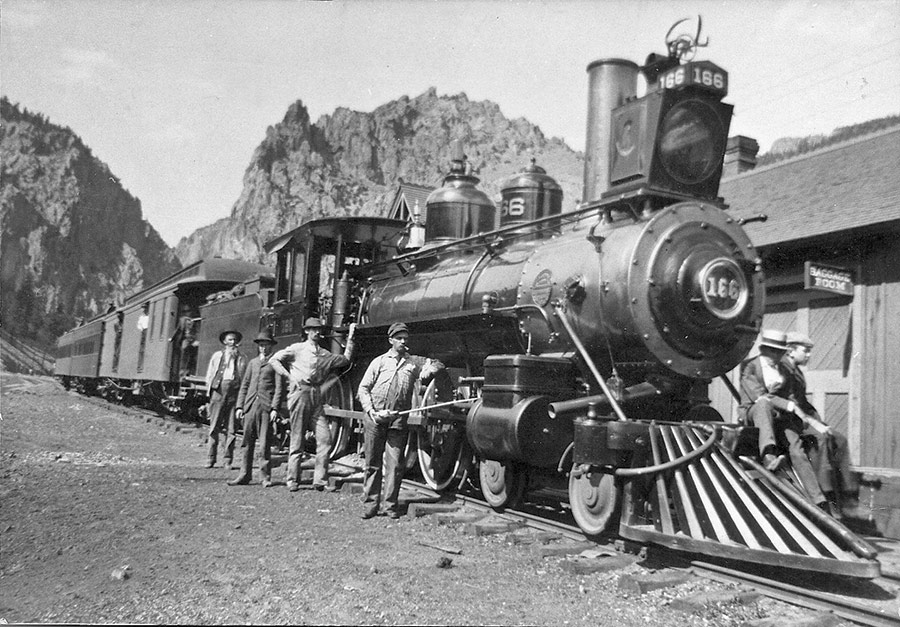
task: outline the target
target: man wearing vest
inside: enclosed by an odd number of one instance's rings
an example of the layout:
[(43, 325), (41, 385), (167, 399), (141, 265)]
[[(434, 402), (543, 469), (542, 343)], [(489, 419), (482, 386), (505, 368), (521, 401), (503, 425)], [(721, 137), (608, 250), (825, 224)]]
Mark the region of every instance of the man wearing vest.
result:
[(234, 479), (228, 481), (228, 485), (245, 485), (251, 483), (254, 451), (256, 440), (260, 439), (262, 462), (260, 466), (263, 487), (271, 487), (271, 424), (276, 419), (279, 408), (283, 400), (283, 377), (277, 374), (268, 361), (276, 342), (270, 329), (259, 333), (254, 341), (258, 347), (258, 356), (250, 361), (242, 380), (236, 404), (236, 418), (243, 421), (242, 461), (240, 474)]
[(207, 468), (212, 468), (216, 462), (219, 437), (220, 433), (225, 432), (225, 443), (224, 464), (226, 468), (231, 469), (236, 438), (235, 409), (239, 388), (247, 363), (246, 359), (237, 348), (242, 338), (241, 333), (232, 330), (221, 333), (219, 338), (224, 348), (214, 353), (210, 360), (206, 375), (207, 392), (209, 397), (208, 412), (210, 424)]
[(399, 518), (398, 499), (403, 470), (400, 460), (400, 454), (408, 436), (406, 415), (398, 413), (410, 409), (416, 379), (426, 379), (445, 367), (439, 361), (408, 354), (407, 344), (409, 337), (408, 327), (402, 323), (394, 323), (388, 329), (388, 338), (391, 348), (370, 363), (359, 385), (357, 395), (365, 412), (364, 429), (366, 466), (364, 477), (364, 504), (363, 519), (372, 518), (378, 513), (383, 483), (387, 513), (393, 519)]
[(330, 385), (330, 379), (335, 373), (350, 366), (354, 347), (355, 323), (350, 324), (344, 355), (337, 355), (319, 346), (325, 327), (319, 318), (311, 317), (304, 322), (304, 330), (307, 336), (305, 341), (292, 344), (274, 354), (269, 362), (275, 371), (289, 380), (288, 406), (291, 418), (291, 428), (287, 472), (287, 485), (291, 492), (299, 490), (299, 485), (305, 432), (315, 424), (316, 456), (313, 485), (316, 490), (324, 490), (327, 480), (328, 459), (331, 445), (331, 434), (329, 420), (323, 413), (322, 384)]

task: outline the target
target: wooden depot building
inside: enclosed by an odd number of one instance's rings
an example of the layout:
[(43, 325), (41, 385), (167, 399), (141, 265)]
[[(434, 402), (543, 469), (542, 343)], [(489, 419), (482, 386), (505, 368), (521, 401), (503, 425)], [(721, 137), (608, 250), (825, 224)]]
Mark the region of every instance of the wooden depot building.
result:
[[(852, 466), (862, 474), (861, 504), (870, 507), (870, 521), (884, 535), (900, 538), (900, 179), (896, 172), (900, 159), (900, 126), (895, 126), (754, 169), (757, 142), (744, 137), (730, 137), (720, 194), (735, 218), (750, 218), (763, 213), (766, 221), (752, 221), (745, 226), (762, 259), (767, 280), (764, 328), (805, 332), (815, 344), (806, 372), (810, 400), (828, 424), (848, 435)], [(736, 405), (720, 383), (709, 391), (714, 403), (727, 416), (736, 416)], [(738, 382), (738, 372), (731, 373), (732, 381)]]

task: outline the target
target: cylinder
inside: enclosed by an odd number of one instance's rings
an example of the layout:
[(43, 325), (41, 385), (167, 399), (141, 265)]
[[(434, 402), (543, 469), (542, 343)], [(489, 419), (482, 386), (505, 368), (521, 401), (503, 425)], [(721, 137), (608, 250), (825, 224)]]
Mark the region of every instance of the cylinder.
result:
[(621, 59), (599, 59), (587, 66), (589, 81), (587, 131), (585, 149), (583, 200), (586, 203), (600, 199), (601, 194), (609, 188), (610, 140), (612, 130), (611, 117), (612, 110), (636, 96), (639, 67), (634, 62)]
[(556, 467), (573, 437), (573, 420), (556, 421), (547, 415), (548, 396), (532, 396), (522, 400), (512, 407), (491, 407), (479, 402), (471, 408), (467, 416), (466, 431), (467, 438), (474, 451), (483, 459), (523, 461), (532, 466), (551, 468)]

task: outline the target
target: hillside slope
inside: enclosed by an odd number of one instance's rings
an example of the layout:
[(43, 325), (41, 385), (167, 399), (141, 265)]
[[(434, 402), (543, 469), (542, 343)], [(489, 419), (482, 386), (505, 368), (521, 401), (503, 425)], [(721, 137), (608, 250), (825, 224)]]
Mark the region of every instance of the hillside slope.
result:
[(140, 201), (132, 196), (71, 129), (61, 127), (2, 98), (0, 104), (2, 127), (0, 134), (0, 286), (3, 296), (0, 306), (0, 321), (8, 331), (49, 342), (73, 324), (75, 317), (90, 317), (105, 307), (108, 301), (120, 299), (164, 277), (181, 267), (173, 253), (142, 215)]

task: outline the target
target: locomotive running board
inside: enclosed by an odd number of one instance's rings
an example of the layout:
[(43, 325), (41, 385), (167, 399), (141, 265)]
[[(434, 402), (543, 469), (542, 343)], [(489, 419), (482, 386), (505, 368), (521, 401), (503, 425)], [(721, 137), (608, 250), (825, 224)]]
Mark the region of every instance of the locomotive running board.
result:
[[(839, 522), (822, 512), (791, 484), (778, 478), (751, 459), (744, 457), (737, 459), (720, 443), (701, 455), (672, 469), (625, 480), (619, 534), (626, 539), (657, 544), (677, 550), (765, 565), (867, 578), (880, 577), (880, 566), (874, 549)], [(648, 426), (654, 466), (681, 458), (699, 448), (707, 437), (708, 425), (669, 424)]]

